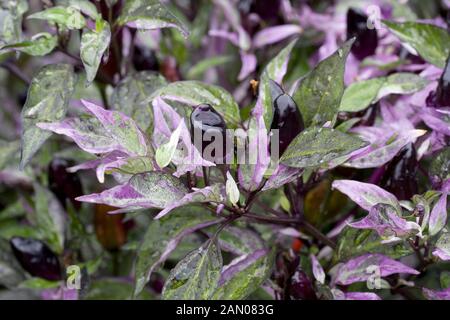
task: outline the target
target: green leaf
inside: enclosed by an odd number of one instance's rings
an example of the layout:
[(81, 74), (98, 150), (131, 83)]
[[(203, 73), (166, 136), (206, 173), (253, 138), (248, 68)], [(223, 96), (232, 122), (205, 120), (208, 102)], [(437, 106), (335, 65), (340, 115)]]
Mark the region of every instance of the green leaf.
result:
[(418, 75), (411, 73), (396, 73), (387, 77), (385, 81), (379, 91), (375, 102), (388, 95), (393, 94), (410, 94), (418, 91), (424, 88), (428, 83), (428, 81)]
[(13, 160), (20, 150), (20, 142), (16, 141), (9, 142), (1, 140), (0, 141), (0, 170), (3, 170), (6, 166), (10, 164), (12, 160)]
[(65, 212), (57, 198), (53, 194), (52, 192), (36, 183), (34, 184), (35, 194), (35, 215), (36, 225), (39, 231), (42, 235), (42, 238), (47, 240), (48, 243), (56, 253), (61, 253), (63, 249), (64, 245), (65, 219)]
[(446, 60), (450, 53), (450, 35), (448, 31), (439, 27), (429, 24), (414, 22), (409, 22), (399, 23), (391, 21), (383, 21), (396, 36), (403, 42), (405, 42), (416, 50), (420, 56), (428, 62), (433, 64), (440, 68), (444, 68)]
[(35, 289), (50, 289), (59, 287), (62, 283), (59, 281), (52, 281), (41, 278), (30, 278), (20, 283), (19, 286), (20, 288)]
[(366, 253), (380, 253), (386, 255), (391, 258), (396, 259), (412, 254), (413, 250), (409, 245), (402, 242), (398, 243), (382, 243), (383, 239), (373, 230), (364, 230), (352, 228), (347, 225), (341, 233), (339, 237), (336, 249), (334, 253), (333, 260), (334, 263), (346, 261), (353, 257), (359, 256)]
[(126, 25), (143, 30), (147, 30), (172, 27), (170, 28), (175, 28), (181, 32), (186, 38), (189, 34), (185, 25), (172, 13), (158, 0), (127, 0), (121, 14), (117, 20), (117, 24), (121, 26)]
[(100, 19), (96, 23), (96, 30), (84, 29), (81, 39), (80, 52), (80, 56), (86, 71), (87, 75), (87, 81), (89, 85), (95, 78), (103, 55), (109, 46), (110, 41), (111, 37), (111, 32), (109, 24), (105, 21)]
[(209, 69), (228, 63), (232, 61), (232, 57), (231, 56), (227, 56), (221, 55), (223, 56), (215, 56), (210, 58), (204, 59), (200, 61), (191, 67), (188, 71), (186, 77), (189, 79), (195, 79), (200, 77)]
[[(214, 295), (214, 299), (227, 300), (241, 300), (246, 298), (256, 290), (269, 278), (274, 264), (275, 250), (269, 252), (265, 249), (261, 249), (242, 257), (237, 258), (238, 262), (233, 266), (233, 262), (229, 265), (228, 270), (225, 266), (221, 281), (225, 282), (220, 284)], [(229, 277), (231, 278), (225, 280), (225, 278)]]
[(165, 283), (162, 294), (162, 298), (166, 300), (206, 300), (211, 298), (217, 287), (222, 267), (222, 255), (215, 241), (209, 240), (199, 248), (191, 252), (172, 269)]
[(176, 247), (183, 237), (193, 232), (199, 228), (208, 226), (217, 222), (217, 217), (215, 217), (208, 211), (200, 207), (194, 206), (186, 206), (179, 209), (175, 209), (171, 214), (158, 220), (153, 220), (150, 224), (144, 236), (136, 255), (135, 274), (135, 287), (134, 294), (137, 295), (142, 291), (150, 276), (157, 266), (165, 260), (172, 250)]
[(450, 288), (450, 271), (442, 271), (440, 276), (440, 280), (441, 288), (445, 289), (446, 288)]
[(285, 74), (290, 54), (297, 40), (293, 40), (284, 48), (267, 64), (262, 73), (260, 78), (259, 87), (259, 91), (258, 95), (261, 99), (262, 107), (263, 105), (264, 119), (266, 128), (270, 128), (272, 122), (273, 114), (273, 109), (271, 92), (269, 84), (269, 80), (273, 80), (276, 82), (281, 84), (283, 78)]
[(71, 66), (66, 64), (45, 65), (34, 77), (29, 88), (26, 102), (22, 110), (22, 124), (23, 128), (22, 135), (22, 143), (20, 167), (23, 169), (33, 156), (47, 139), (51, 136), (50, 132), (38, 128), (35, 124), (42, 122), (49, 122), (58, 121), (65, 117), (70, 99), (75, 89), (76, 77)]
[(240, 197), (240, 193), (237, 185), (232, 175), (228, 172), (227, 171), (226, 191), (227, 197), (230, 202), (234, 205), (238, 202)]
[(428, 81), (418, 75), (411, 73), (396, 73), (386, 77), (380, 77), (353, 83), (346, 89), (342, 98), (339, 111), (352, 112), (358, 112), (364, 110), (370, 105), (391, 94), (410, 94), (418, 91), (424, 88), (428, 83)]
[(300, 133), (289, 145), (279, 161), (285, 165), (298, 168), (321, 166), (332, 160), (350, 153), (368, 144), (355, 136), (344, 133), (338, 130), (327, 128), (317, 128), (308, 129)]
[[(84, 298), (87, 300), (130, 300), (132, 297), (133, 288), (131, 283), (126, 280), (116, 279), (100, 279), (93, 282), (90, 287), (89, 290)], [(144, 290), (137, 298), (140, 300), (148, 300), (153, 299), (152, 295), (148, 292)]]
[(342, 96), (344, 92), (344, 73), (346, 60), (355, 39), (351, 39), (329, 57), (322, 61), (310, 72), (302, 80), (298, 88), (294, 93), (293, 97), (299, 108), (306, 126), (317, 125), (321, 125), (328, 121), (333, 121), (338, 111)]
[(84, 0), (69, 0), (70, 7), (71, 6), (76, 8), (80, 11), (94, 20), (96, 20), (101, 17), (97, 10), (96, 5), (92, 2)]
[(157, 163), (160, 168), (163, 168), (170, 164), (177, 148), (181, 132), (182, 127), (183, 126), (179, 125), (176, 130), (172, 133), (170, 137), (169, 142), (160, 146), (156, 151), (155, 155), (155, 159)]
[(350, 112), (356, 112), (361, 111), (367, 108), (370, 104), (374, 103), (380, 89), (385, 81), (385, 78), (375, 78), (366, 80), (353, 83), (345, 89), (342, 99), (340, 104), (339, 111)]
[(112, 109), (123, 112), (125, 114), (131, 117), (136, 121), (140, 128), (146, 131), (152, 126), (153, 118), (152, 107), (149, 98), (154, 92), (167, 84), (167, 80), (158, 73), (150, 71), (144, 71), (132, 74), (123, 79), (114, 90), (111, 100), (112, 102)]
[(11, 251), (9, 242), (0, 238), (0, 285), (7, 287), (7, 288), (14, 287), (22, 281), (24, 280), (24, 275), (20, 272), (21, 268), (18, 264), (16, 259)]
[(11, 0), (9, 1), (1, 1), (0, 10), (0, 44), (7, 44), (19, 42), (21, 40), (22, 32), (22, 17), (24, 13), (28, 10), (28, 1), (24, 0)]
[(70, 30), (82, 29), (86, 25), (86, 21), (78, 8), (74, 6), (67, 7), (59, 6), (55, 6), (39, 12), (30, 15), (26, 19), (36, 19), (43, 20), (63, 26)]
[(174, 82), (156, 91), (151, 97), (152, 99), (159, 95), (166, 100), (178, 101), (188, 105), (191, 109), (194, 106), (207, 103), (212, 105), (217, 112), (221, 114), (229, 127), (234, 128), (238, 126), (240, 122), (240, 114), (238, 106), (231, 94), (219, 86), (211, 85), (198, 81), (177, 81), (179, 82)]
[[(255, 232), (247, 228), (232, 226), (228, 226), (220, 232), (218, 240), (222, 250), (235, 254), (240, 255), (245, 255), (253, 252), (264, 247), (264, 243), (260, 236)], [(207, 233), (212, 235), (214, 230), (210, 230), (212, 231)]]
[(10, 44), (2, 47), (0, 50), (10, 49), (22, 52), (32, 56), (43, 56), (50, 53), (57, 45), (57, 37), (52, 35), (48, 33), (41, 33), (36, 35), (30, 40), (17, 43)]
[(437, 177), (442, 180), (446, 180), (446, 179), (450, 178), (450, 147), (446, 147), (442, 149), (433, 157), (430, 167), (430, 171), (431, 175)]

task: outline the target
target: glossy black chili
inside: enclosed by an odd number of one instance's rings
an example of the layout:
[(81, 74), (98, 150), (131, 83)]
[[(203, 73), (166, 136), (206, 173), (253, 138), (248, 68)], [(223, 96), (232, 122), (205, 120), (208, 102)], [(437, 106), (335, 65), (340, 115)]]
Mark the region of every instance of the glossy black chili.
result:
[(284, 93), (283, 89), (277, 84), (274, 81), (270, 80), (270, 86), (273, 104), (273, 118), (271, 126), (271, 129), (279, 129), (279, 154), (281, 155), (286, 149), (290, 143), (298, 134), (304, 130), (304, 123), (299, 110), (295, 102), (288, 94)]
[(46, 244), (39, 240), (29, 238), (17, 237), (10, 238), (10, 244), (13, 252), (16, 258), (24, 270), (34, 277), (38, 277), (53, 281), (60, 280), (61, 278), (61, 269), (59, 261), (57, 257)]
[(351, 51), (355, 57), (362, 61), (365, 58), (374, 54), (376, 49), (378, 45), (378, 37), (376, 28), (369, 29), (367, 25), (368, 20), (368, 16), (361, 11), (354, 8), (350, 8), (347, 12), (347, 39), (357, 37), (352, 47)]
[[(218, 162), (225, 156), (226, 136), (226, 124), (222, 116), (209, 104), (201, 104), (196, 107), (191, 114), (190, 118), (191, 130), (191, 137), (195, 146), (202, 154), (205, 159), (209, 161)], [(218, 153), (216, 157), (216, 149), (209, 155), (204, 153), (205, 149), (211, 144), (215, 142), (216, 137), (222, 136), (223, 147), (222, 152), (222, 156), (221, 158)]]
[(400, 200), (409, 200), (414, 195), (418, 193), (417, 174), (418, 163), (417, 160), (417, 154), (413, 144), (408, 144), (390, 161), (386, 168), (382, 183), (386, 190), (392, 193)]

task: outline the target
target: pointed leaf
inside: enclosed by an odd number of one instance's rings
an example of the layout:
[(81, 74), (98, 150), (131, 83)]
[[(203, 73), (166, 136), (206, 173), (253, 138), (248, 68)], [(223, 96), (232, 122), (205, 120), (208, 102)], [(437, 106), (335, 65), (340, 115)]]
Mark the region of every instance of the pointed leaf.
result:
[(37, 12), (28, 16), (27, 19), (34, 19), (45, 20), (49, 22), (59, 24), (57, 25), (63, 26), (71, 30), (78, 29), (82, 29), (86, 25), (86, 21), (79, 9), (75, 6), (66, 7), (60, 6), (55, 6), (47, 9), (43, 11)]
[(103, 55), (109, 46), (110, 41), (111, 37), (111, 32), (109, 24), (105, 21), (100, 19), (96, 22), (96, 26), (95, 30), (86, 29), (84, 30), (81, 38), (80, 53), (80, 57), (82, 61), (86, 71), (87, 77), (87, 83), (90, 84), (95, 78)]
[(400, 237), (406, 237), (418, 234), (421, 235), (421, 227), (416, 223), (405, 219), (401, 217), (393, 206), (387, 204), (379, 203), (371, 208), (367, 216), (360, 220), (349, 224), (351, 227), (359, 229), (371, 229), (376, 231), (381, 238)]
[(344, 73), (346, 60), (355, 39), (351, 39), (329, 57), (322, 61), (309, 73), (302, 80), (293, 97), (299, 108), (303, 117), (304, 122), (307, 127), (313, 125), (321, 125), (329, 121), (333, 121), (338, 111), (344, 90)]
[(328, 128), (318, 128), (314, 128), (305, 130), (295, 137), (283, 154), (280, 160), (281, 163), (290, 167), (300, 168), (320, 166), (325, 164), (330, 161), (337, 158), (348, 154), (360, 148), (364, 147), (366, 143), (357, 137), (341, 132), (341, 131)]
[(209, 240), (196, 250), (188, 254), (184, 259), (180, 261), (170, 273), (163, 288), (162, 298), (166, 300), (206, 300), (211, 298), (218, 284), (222, 267), (222, 256), (216, 242)]
[(450, 35), (448, 31), (439, 27), (429, 24), (414, 22), (409, 22), (399, 23), (391, 21), (383, 21), (395, 35), (403, 42), (405, 42), (416, 50), (424, 59), (440, 68), (444, 68), (446, 60), (450, 52)]
[(447, 222), (447, 217), (448, 213), (447, 208), (447, 201), (448, 193), (444, 192), (441, 196), (438, 201), (433, 208), (433, 209), (430, 214), (429, 223), (429, 233), (430, 235), (434, 235), (436, 234), (444, 228)]
[(219, 287), (214, 295), (214, 299), (227, 300), (239, 300), (244, 299), (260, 287), (263, 283), (270, 276), (274, 263), (274, 256), (273, 252), (266, 249), (260, 249), (246, 255), (236, 258), (228, 265), (224, 267), (219, 282)]
[(219, 184), (215, 184), (201, 189), (193, 188), (194, 191), (185, 195), (181, 198), (166, 204), (164, 207), (154, 219), (158, 219), (164, 216), (168, 213), (175, 208), (192, 203), (205, 203), (210, 202), (221, 203), (225, 201), (226, 197), (225, 189), (223, 185)]
[(138, 295), (143, 289), (145, 285), (148, 281), (152, 272), (162, 263), (167, 259), (170, 254), (177, 246), (183, 238), (185, 236), (199, 229), (207, 227), (220, 221), (208, 211), (200, 207), (193, 207), (184, 207), (175, 211), (169, 216), (151, 222), (144, 236), (136, 255), (135, 276), (135, 290), (134, 295)]
[(385, 277), (392, 274), (403, 273), (417, 275), (419, 272), (399, 262), (380, 254), (367, 254), (350, 260), (346, 263), (340, 266), (333, 279), (333, 283), (344, 285), (348, 285), (357, 282), (367, 281), (374, 273), (373, 269), (378, 270), (377, 274), (381, 277)]
[(134, 175), (129, 182), (112, 188), (96, 194), (87, 195), (76, 198), (76, 200), (85, 202), (106, 204), (114, 207), (125, 208), (129, 211), (145, 208), (164, 208), (173, 203), (183, 198), (188, 191), (181, 181), (169, 174), (153, 171)]
[(34, 184), (35, 194), (35, 217), (38, 230), (46, 241), (56, 253), (61, 253), (64, 247), (65, 221), (65, 213), (63, 208), (57, 198), (53, 194), (52, 192), (38, 184)]
[(49, 122), (61, 120), (66, 114), (69, 101), (74, 91), (75, 87), (76, 78), (70, 65), (62, 64), (44, 66), (34, 77), (29, 88), (26, 102), (22, 110), (22, 124), (23, 128), (22, 135), (21, 169), (25, 166), (42, 145), (52, 134), (36, 127), (36, 124), (42, 122)]
[(186, 38), (189, 33), (186, 26), (158, 0), (148, 0), (144, 1), (140, 0), (129, 0), (125, 2), (125, 4), (117, 21), (120, 26), (126, 25), (134, 28), (147, 30), (172, 27), (170, 28), (175, 28), (181, 32)]
[(143, 71), (129, 75), (122, 80), (115, 88), (111, 98), (111, 106), (113, 110), (119, 111), (134, 119), (140, 128), (145, 131), (151, 127), (153, 116), (151, 103), (148, 101), (150, 96), (158, 89), (159, 89), (167, 84), (165, 78), (158, 73), (150, 71)]
[(450, 233), (448, 232), (443, 232), (436, 243), (435, 248), (434, 252), (433, 250), (433, 255), (445, 261), (450, 261)]
[(392, 194), (373, 184), (365, 183), (349, 180), (335, 180), (332, 185), (332, 188), (338, 189), (341, 192), (345, 194), (357, 204), (364, 209), (368, 211), (375, 205), (381, 203), (390, 205), (395, 208), (397, 212), (401, 212), (401, 208), (399, 203), (396, 197)]
[(256, 117), (263, 116), (265, 125), (267, 129), (271, 126), (273, 114), (273, 99), (276, 97), (272, 97), (269, 82), (269, 80), (272, 80), (279, 84), (281, 84), (287, 69), (290, 54), (297, 40), (293, 40), (276, 55), (266, 66), (261, 75), (259, 83), (258, 99), (255, 107), (253, 113)]
[(226, 191), (227, 197), (230, 202), (234, 205), (239, 201), (240, 193), (236, 183), (234, 179), (230, 173), (228, 172), (227, 171)]
[(45, 32), (36, 35), (30, 40), (25, 41), (6, 45), (0, 48), (1, 51), (12, 50), (20, 51), (32, 56), (43, 56), (49, 54), (57, 45), (57, 37)]

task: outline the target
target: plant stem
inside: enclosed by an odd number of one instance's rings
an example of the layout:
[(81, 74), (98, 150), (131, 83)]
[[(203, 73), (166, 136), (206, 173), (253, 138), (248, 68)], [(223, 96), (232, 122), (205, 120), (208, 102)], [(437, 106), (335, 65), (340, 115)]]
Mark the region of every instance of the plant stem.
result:
[(29, 85), (31, 82), (30, 78), (18, 68), (15, 64), (8, 62), (2, 62), (0, 66), (5, 69), (9, 71), (12, 75), (16, 76), (18, 79), (22, 80), (25, 84)]
[(209, 181), (207, 173), (207, 169), (204, 165), (202, 168), (203, 176), (205, 185), (206, 186), (204, 187), (209, 186)]

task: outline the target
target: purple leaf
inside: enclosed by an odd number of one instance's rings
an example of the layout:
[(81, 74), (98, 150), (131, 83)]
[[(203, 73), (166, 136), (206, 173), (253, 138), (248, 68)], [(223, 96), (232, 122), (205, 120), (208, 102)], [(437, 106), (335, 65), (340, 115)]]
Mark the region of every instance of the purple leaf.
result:
[(108, 111), (101, 107), (87, 101), (81, 100), (84, 106), (98, 119), (110, 136), (126, 150), (129, 155), (144, 156), (147, 154), (147, 150), (146, 141), (144, 136), (134, 121), (129, 117), (118, 111)]
[(350, 260), (343, 265), (339, 266), (332, 282), (341, 285), (348, 285), (353, 283), (366, 281), (377, 274), (381, 277), (385, 277), (397, 273), (405, 273), (417, 275), (419, 272), (399, 262), (389, 258), (381, 254), (366, 254)]
[(440, 236), (440, 237), (436, 243), (435, 248), (433, 251), (433, 255), (441, 259), (441, 260), (448, 261), (450, 260), (450, 233), (446, 232)]
[(310, 256), (310, 260), (311, 260), (313, 274), (315, 278), (319, 283), (324, 284), (325, 280), (325, 273), (323, 269), (315, 255), (311, 254)]
[(256, 49), (264, 46), (278, 42), (292, 35), (301, 33), (302, 29), (299, 25), (290, 24), (288, 25), (282, 25), (271, 27), (266, 28), (256, 33), (253, 39), (253, 45)]
[(76, 144), (82, 149), (90, 153), (106, 153), (114, 151), (120, 151), (132, 156), (145, 156), (147, 153), (147, 148), (144, 136), (132, 119), (117, 111), (109, 111), (92, 103), (82, 100), (83, 105), (97, 118), (68, 118), (60, 122), (54, 123), (38, 123), (37, 126), (43, 129), (52, 131), (56, 133), (65, 135), (73, 139)]
[(240, 72), (238, 76), (238, 80), (241, 81), (243, 80), (255, 70), (257, 65), (257, 60), (255, 55), (253, 54), (242, 51), (240, 52), (241, 62), (242, 64)]
[(423, 288), (423, 293), (425, 297), (429, 300), (450, 300), (450, 288), (445, 289), (440, 291), (432, 290), (425, 288)]
[(381, 299), (377, 294), (368, 292), (346, 292), (345, 295), (346, 300), (381, 300)]
[(120, 145), (111, 137), (101, 125), (97, 119), (93, 118), (66, 118), (60, 122), (54, 123), (38, 123), (37, 125), (39, 128), (55, 132), (55, 133), (65, 135), (71, 138), (84, 151), (95, 154), (111, 152), (117, 150), (124, 151)]
[(300, 168), (294, 168), (286, 166), (282, 164), (279, 164), (270, 177), (263, 186), (262, 191), (278, 188), (290, 182), (291, 182), (300, 177), (304, 170)]
[(427, 132), (423, 130), (405, 130), (396, 132), (391, 129), (386, 128), (364, 127), (352, 128), (352, 132), (358, 133), (362, 139), (371, 143), (372, 144), (352, 154), (345, 166), (356, 168), (372, 168), (382, 166), (388, 162), (405, 146), (410, 143), (413, 143), (419, 137)]
[(430, 214), (429, 223), (429, 233), (430, 235), (434, 235), (436, 234), (443, 229), (446, 224), (447, 220), (447, 199), (448, 193), (444, 192), (441, 196), (437, 203), (435, 205)]
[(171, 175), (165, 173), (154, 171), (145, 173), (137, 174), (132, 177), (128, 183), (111, 188), (100, 193), (87, 195), (76, 198), (76, 200), (84, 202), (105, 204), (116, 207), (126, 209), (114, 211), (118, 212), (130, 211), (145, 208), (163, 208), (183, 198), (188, 191), (186, 187), (177, 179)]
[(157, 148), (168, 142), (172, 134), (181, 123), (181, 130), (179, 146), (178, 150), (176, 150), (172, 161), (177, 167), (177, 171), (173, 174), (176, 176), (180, 176), (189, 171), (195, 171), (202, 166), (214, 166), (214, 163), (204, 160), (197, 149), (193, 145), (191, 141), (191, 137), (183, 118), (168, 104), (160, 97), (158, 97), (153, 101), (154, 119), (153, 145)]
[(418, 233), (421, 234), (421, 228), (417, 223), (405, 220), (398, 214), (395, 208), (390, 205), (380, 203), (371, 208), (368, 215), (359, 221), (349, 224), (351, 227), (359, 229), (371, 229), (376, 231), (382, 238), (399, 237), (415, 235)]
[(202, 189), (193, 188), (195, 191), (187, 194), (173, 202), (167, 203), (155, 218), (156, 219), (160, 219), (171, 211), (175, 208), (180, 207), (187, 204), (196, 202), (197, 203), (214, 202), (218, 203), (226, 201), (226, 197), (225, 186), (218, 184), (214, 184), (216, 185), (206, 187)]
[(336, 189), (345, 194), (362, 208), (368, 211), (375, 205), (381, 203), (387, 204), (392, 206), (399, 212), (401, 212), (400, 204), (394, 195), (388, 192), (377, 186), (372, 184), (349, 180), (335, 180), (331, 186)]

